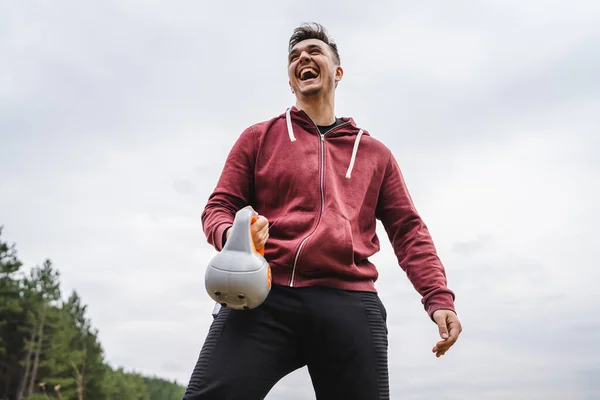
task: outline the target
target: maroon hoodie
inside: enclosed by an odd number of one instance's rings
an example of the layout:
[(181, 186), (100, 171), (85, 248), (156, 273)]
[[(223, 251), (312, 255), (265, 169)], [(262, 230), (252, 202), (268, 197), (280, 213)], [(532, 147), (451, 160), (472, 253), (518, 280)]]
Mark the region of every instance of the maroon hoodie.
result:
[(269, 221), (269, 238), (263, 252), (271, 267), (273, 283), (297, 287), (320, 285), (349, 290), (376, 291), (374, 283), (378, 277), (377, 268), (368, 258), (380, 250), (380, 243), (376, 233), (376, 219), (382, 222), (400, 265), (419, 294), (429, 317), (439, 308), (454, 310), (454, 293), (447, 288), (445, 272), (427, 228), (414, 206), (395, 158), (386, 146), (363, 130), (358, 128), (352, 118), (341, 118), (345, 121), (322, 135), (318, 128), (305, 112), (294, 107), (273, 119), (255, 124), (243, 131), (230, 151), (219, 180), (202, 214), (202, 223), (208, 242), (218, 251), (222, 250), (224, 232), (232, 223), (236, 212), (249, 204)]

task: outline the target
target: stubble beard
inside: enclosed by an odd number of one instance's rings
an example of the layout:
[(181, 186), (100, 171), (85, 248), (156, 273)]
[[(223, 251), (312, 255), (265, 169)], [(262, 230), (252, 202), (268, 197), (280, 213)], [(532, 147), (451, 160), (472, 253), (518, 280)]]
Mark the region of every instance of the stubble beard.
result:
[[(317, 96), (325, 93), (328, 89), (333, 92), (335, 89), (335, 83), (321, 82), (321, 84), (316, 85), (305, 88), (299, 89), (298, 92), (301, 96), (305, 98), (309, 98)], [(329, 88), (326, 86), (330, 86)]]
[(300, 94), (304, 97), (312, 97), (316, 96), (322, 92), (322, 88), (319, 86), (315, 87), (312, 87), (300, 90)]

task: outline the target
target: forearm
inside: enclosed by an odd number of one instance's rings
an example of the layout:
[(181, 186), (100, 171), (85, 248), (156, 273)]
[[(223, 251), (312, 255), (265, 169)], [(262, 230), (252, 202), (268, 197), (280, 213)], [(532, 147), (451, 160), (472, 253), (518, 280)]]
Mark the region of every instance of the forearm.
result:
[(416, 211), (410, 211), (405, 214), (386, 224), (386, 229), (399, 263), (413, 286), (422, 297), (422, 302), (428, 314), (431, 316), (436, 309), (448, 309), (454, 311), (454, 294), (447, 286), (447, 281), (445, 269), (438, 255), (431, 236), (426, 226)]

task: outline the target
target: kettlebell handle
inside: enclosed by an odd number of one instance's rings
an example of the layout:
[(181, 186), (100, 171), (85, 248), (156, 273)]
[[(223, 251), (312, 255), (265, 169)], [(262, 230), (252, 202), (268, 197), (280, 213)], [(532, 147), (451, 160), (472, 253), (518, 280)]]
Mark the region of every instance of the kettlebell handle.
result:
[(258, 218), (258, 214), (250, 205), (237, 211), (230, 233), (223, 250), (229, 250), (258, 253), (264, 256), (264, 247), (256, 248), (252, 239), (251, 226)]

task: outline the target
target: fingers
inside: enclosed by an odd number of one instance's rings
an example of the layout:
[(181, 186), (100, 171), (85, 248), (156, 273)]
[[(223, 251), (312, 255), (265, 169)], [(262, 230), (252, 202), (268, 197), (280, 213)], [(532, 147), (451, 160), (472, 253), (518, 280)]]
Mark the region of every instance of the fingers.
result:
[(260, 248), (264, 247), (268, 239), (269, 235), (268, 229), (269, 225), (267, 218), (263, 216), (259, 215), (256, 221), (251, 225), (251, 229), (253, 241), (256, 248)]
[(459, 336), (462, 331), (462, 328), (458, 319), (454, 319), (449, 322), (449, 342), (450, 340), (453, 345), (457, 340)]
[(253, 236), (253, 240), (255, 244), (255, 247), (258, 249), (265, 247), (267, 241), (269, 237), (268, 232), (268, 230), (266, 233), (260, 234), (261, 235), (255, 238)]
[(257, 219), (252, 225), (252, 229), (256, 231), (260, 231), (259, 230), (268, 228), (268, 222), (267, 218), (261, 215), (257, 215)]
[(440, 341), (433, 347), (432, 352), (435, 353), (438, 358), (444, 355), (449, 349), (452, 346), (453, 342), (451, 343), (449, 338), (445, 340)]
[(440, 356), (444, 355), (448, 348), (446, 345), (449, 334), (448, 333), (448, 328), (446, 322), (446, 316), (439, 313), (433, 316), (437, 325), (440, 336), (443, 340), (437, 343), (432, 350), (432, 352), (436, 353), (436, 357), (440, 358)]

